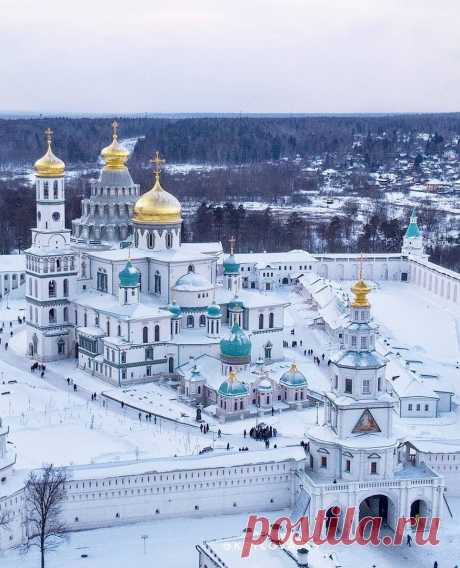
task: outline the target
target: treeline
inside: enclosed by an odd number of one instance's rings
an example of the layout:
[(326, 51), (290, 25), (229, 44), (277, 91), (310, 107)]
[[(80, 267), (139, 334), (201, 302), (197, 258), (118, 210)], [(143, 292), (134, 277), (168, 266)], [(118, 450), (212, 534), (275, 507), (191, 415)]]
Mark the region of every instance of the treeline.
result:
[[(397, 152), (413, 152), (420, 144), (417, 134), (421, 132), (431, 134), (423, 149), (427, 153), (437, 153), (460, 129), (460, 114), (454, 114), (315, 116), (271, 117), (265, 116), (170, 118), (134, 117), (118, 118), (121, 138), (146, 136), (139, 140), (131, 158), (131, 164), (146, 164), (155, 150), (159, 150), (171, 163), (241, 164), (277, 160), (284, 157), (330, 156), (340, 161), (350, 152), (360, 153), (370, 166), (378, 165)], [(68, 164), (96, 163), (100, 150), (111, 141), (111, 118), (43, 118), (0, 119), (0, 163), (17, 164), (29, 164), (42, 154), (44, 143), (44, 131), (49, 125), (55, 133), (55, 143), (59, 154)], [(353, 146), (358, 136), (361, 146)]]

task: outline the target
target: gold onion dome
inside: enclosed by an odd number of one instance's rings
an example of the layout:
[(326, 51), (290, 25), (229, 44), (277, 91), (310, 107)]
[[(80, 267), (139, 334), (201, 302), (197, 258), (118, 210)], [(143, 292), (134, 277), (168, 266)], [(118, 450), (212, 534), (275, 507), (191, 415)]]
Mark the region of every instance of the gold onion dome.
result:
[(160, 183), (160, 165), (166, 161), (161, 159), (157, 151), (155, 158), (150, 161), (155, 164), (155, 183), (152, 189), (142, 195), (137, 201), (134, 207), (133, 221), (140, 223), (161, 223), (165, 224), (172, 223), (176, 223), (181, 221), (181, 205), (177, 198), (163, 189)]
[(125, 168), (125, 164), (129, 157), (129, 153), (118, 141), (118, 137), (117, 132), (118, 124), (115, 120), (112, 124), (113, 134), (113, 138), (112, 143), (101, 151), (101, 156), (105, 164), (105, 169), (112, 170), (121, 170)]
[(45, 155), (35, 162), (34, 167), (37, 176), (42, 177), (59, 177), (63, 175), (65, 170), (65, 163), (54, 154), (51, 147), (52, 141), (52, 131), (49, 127), (45, 132), (47, 139), (48, 147)]
[(362, 274), (362, 260), (361, 263), (358, 281), (353, 284), (351, 290), (355, 296), (351, 306), (359, 308), (362, 307), (371, 307), (367, 296), (371, 289), (366, 283), (363, 279)]

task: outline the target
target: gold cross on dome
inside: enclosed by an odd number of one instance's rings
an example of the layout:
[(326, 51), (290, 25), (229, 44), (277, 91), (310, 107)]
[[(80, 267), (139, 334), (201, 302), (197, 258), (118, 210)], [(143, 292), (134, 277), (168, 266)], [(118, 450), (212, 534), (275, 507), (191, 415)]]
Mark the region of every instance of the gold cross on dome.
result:
[(167, 161), (164, 159), (160, 158), (160, 154), (159, 151), (156, 151), (155, 157), (150, 160), (151, 163), (154, 164), (154, 171), (156, 179), (158, 180), (160, 176), (161, 166)]
[(51, 144), (52, 140), (53, 131), (48, 127), (45, 131), (45, 133), (47, 140), (48, 144)]
[(363, 278), (363, 262), (364, 258), (362, 253), (361, 252), (359, 259), (359, 280), (362, 280)]
[(233, 255), (234, 253), (234, 246), (236, 242), (236, 240), (234, 236), (232, 235), (229, 240), (230, 248), (230, 254)]
[(119, 125), (115, 119), (112, 123), (113, 137), (115, 140), (117, 137), (117, 130)]

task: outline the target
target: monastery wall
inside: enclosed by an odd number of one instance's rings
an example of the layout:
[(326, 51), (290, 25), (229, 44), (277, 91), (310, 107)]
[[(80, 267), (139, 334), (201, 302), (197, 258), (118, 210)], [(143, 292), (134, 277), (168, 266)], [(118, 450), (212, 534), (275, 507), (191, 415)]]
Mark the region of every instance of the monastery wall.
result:
[[(67, 494), (62, 510), (63, 518), (70, 531), (99, 528), (174, 517), (191, 517), (261, 511), (278, 510), (292, 506), (295, 494), (296, 472), (304, 467), (304, 452), (300, 447), (284, 450), (265, 452), (263, 460), (254, 453), (218, 456), (203, 459), (209, 463), (232, 462), (241, 464), (200, 468), (203, 458), (188, 458), (177, 462), (177, 468), (169, 471), (156, 471), (164, 468), (160, 462), (151, 461), (148, 465), (137, 462), (125, 464), (104, 464), (100, 466), (83, 466), (68, 469), (70, 480), (67, 484)], [(7, 528), (0, 528), (0, 550), (20, 544), (26, 537), (26, 529), (24, 525), (24, 511), (25, 491), (23, 487), (14, 494), (0, 499), (0, 514), (6, 510), (11, 512), (12, 520)], [(145, 468), (143, 473), (128, 472)]]
[(458, 304), (460, 303), (460, 273), (449, 270), (425, 259), (411, 256), (409, 264), (409, 278), (411, 283), (428, 291), (434, 295), (451, 302)]

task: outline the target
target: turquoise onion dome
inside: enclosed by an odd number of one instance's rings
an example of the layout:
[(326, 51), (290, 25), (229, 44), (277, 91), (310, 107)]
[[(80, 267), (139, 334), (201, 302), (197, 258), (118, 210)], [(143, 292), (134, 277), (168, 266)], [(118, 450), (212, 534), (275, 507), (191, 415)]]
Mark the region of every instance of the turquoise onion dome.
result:
[(140, 279), (140, 275), (139, 271), (132, 263), (130, 259), (129, 259), (125, 267), (119, 274), (119, 279), (120, 287), (138, 287)]
[(247, 395), (249, 391), (247, 386), (236, 378), (236, 373), (230, 371), (228, 378), (220, 385), (218, 393), (223, 396), (243, 396)]
[(175, 318), (180, 318), (182, 315), (182, 311), (180, 306), (178, 305), (177, 304), (175, 300), (173, 300), (173, 301), (168, 307), (169, 312), (170, 312), (174, 319)]
[(235, 296), (228, 304), (228, 309), (232, 311), (240, 311), (244, 309), (244, 302), (237, 296)]
[(232, 327), (230, 337), (226, 339), (222, 339), (220, 342), (220, 347), (221, 355), (225, 357), (236, 358), (250, 358), (251, 350), (251, 342), (246, 334), (236, 322)]
[(227, 274), (238, 274), (240, 271), (240, 265), (236, 260), (234, 254), (229, 254), (231, 255), (227, 256), (223, 263), (224, 273)]
[(208, 306), (207, 311), (207, 315), (210, 317), (221, 317), (222, 315), (221, 309), (219, 305), (214, 300), (211, 305)]
[(297, 365), (293, 363), (290, 369), (281, 376), (279, 382), (286, 386), (306, 386), (307, 382), (306, 378), (303, 373), (298, 370)]

